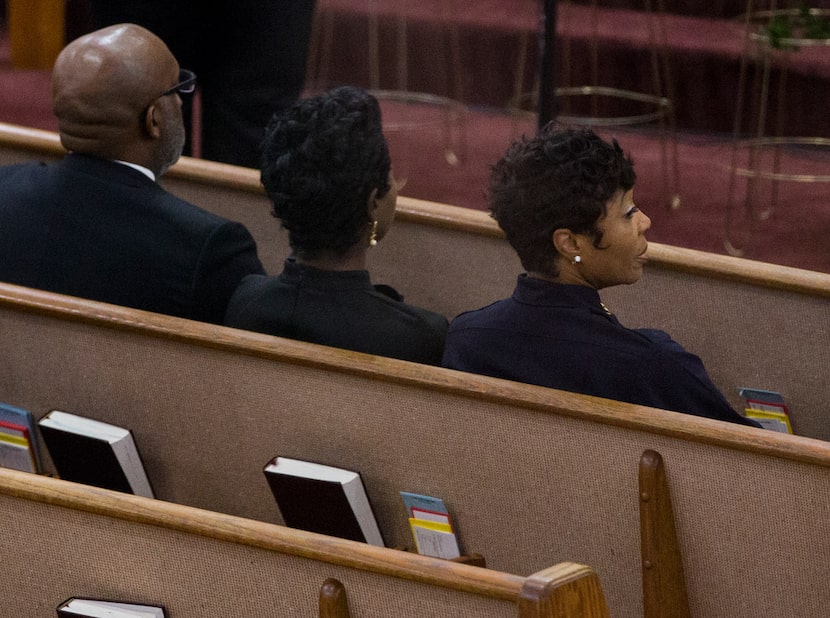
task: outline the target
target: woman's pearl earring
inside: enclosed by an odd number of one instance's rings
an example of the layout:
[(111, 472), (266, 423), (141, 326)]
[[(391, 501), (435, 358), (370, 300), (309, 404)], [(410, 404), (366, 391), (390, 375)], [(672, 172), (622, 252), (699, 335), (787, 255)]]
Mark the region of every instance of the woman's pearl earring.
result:
[(374, 220), (372, 223), (372, 228), (370, 233), (369, 246), (373, 247), (377, 245), (377, 235), (378, 221)]

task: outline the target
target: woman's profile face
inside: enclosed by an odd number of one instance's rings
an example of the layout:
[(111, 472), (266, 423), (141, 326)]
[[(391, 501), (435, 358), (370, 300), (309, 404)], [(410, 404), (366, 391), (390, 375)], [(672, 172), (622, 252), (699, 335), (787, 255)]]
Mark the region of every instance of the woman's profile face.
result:
[(633, 197), (633, 189), (625, 192), (619, 191), (608, 202), (606, 215), (599, 219), (598, 226), (603, 233), (600, 248), (594, 247), (591, 241), (584, 246), (578, 270), (585, 280), (596, 289), (622, 284), (634, 283), (641, 278), (644, 265), (647, 261), (646, 252), (648, 244), (644, 235), (651, 225), (650, 219), (636, 207)]

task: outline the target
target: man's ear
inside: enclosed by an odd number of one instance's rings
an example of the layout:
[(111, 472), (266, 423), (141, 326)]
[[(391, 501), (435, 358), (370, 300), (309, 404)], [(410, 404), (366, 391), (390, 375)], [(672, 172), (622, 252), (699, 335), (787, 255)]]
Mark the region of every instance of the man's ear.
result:
[(160, 112), (155, 104), (148, 105), (148, 107), (144, 115), (142, 126), (145, 133), (150, 137), (157, 139), (161, 136), (161, 129), (156, 117), (156, 114)]
[(575, 256), (579, 255), (581, 251), (581, 241), (579, 237), (568, 229), (564, 228), (560, 228), (555, 230), (552, 235), (552, 242), (557, 252), (565, 258), (568, 262), (573, 262)]

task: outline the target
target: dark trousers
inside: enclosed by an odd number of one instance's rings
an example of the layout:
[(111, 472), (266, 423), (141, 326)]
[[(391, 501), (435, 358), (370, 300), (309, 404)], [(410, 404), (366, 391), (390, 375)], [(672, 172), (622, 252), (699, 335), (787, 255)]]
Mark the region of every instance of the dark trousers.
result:
[[(157, 34), (168, 46), (183, 68), (188, 68), (197, 74), (201, 100), (201, 154), (203, 158), (251, 167), (259, 167), (260, 147), (266, 125), (273, 113), (290, 105), (298, 98), (304, 86), (307, 56), (315, 0), (108, 0), (92, 0), (94, 28), (126, 22), (139, 24)], [(185, 101), (184, 111), (188, 134), (185, 154), (192, 154), (192, 101)]]

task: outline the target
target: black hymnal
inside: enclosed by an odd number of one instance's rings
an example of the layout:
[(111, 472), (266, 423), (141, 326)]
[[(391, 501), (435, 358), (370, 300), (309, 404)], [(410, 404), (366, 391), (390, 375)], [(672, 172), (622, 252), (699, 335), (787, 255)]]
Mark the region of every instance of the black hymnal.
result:
[(152, 498), (154, 496), (131, 432), (123, 428), (61, 411), (52, 411), (38, 422), (41, 434), (61, 479)]
[(359, 474), (353, 471), (295, 459), (277, 457), (264, 467), (264, 472), (286, 526), (381, 546), (385, 545)]

